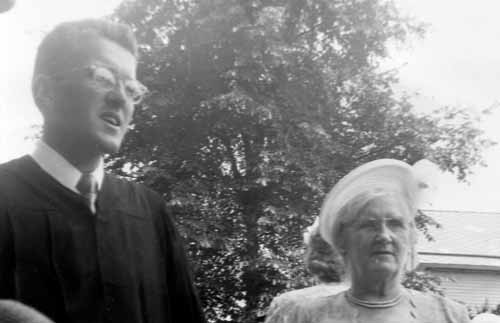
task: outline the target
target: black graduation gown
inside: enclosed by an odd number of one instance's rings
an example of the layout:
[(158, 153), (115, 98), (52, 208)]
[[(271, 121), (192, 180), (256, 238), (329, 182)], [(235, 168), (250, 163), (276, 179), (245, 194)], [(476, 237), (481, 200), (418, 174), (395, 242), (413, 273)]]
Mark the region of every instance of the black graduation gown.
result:
[(0, 298), (16, 299), (39, 310), (57, 323), (70, 322), (132, 322), (136, 323), (195, 322), (204, 322), (202, 311), (192, 281), (181, 240), (176, 231), (171, 217), (161, 197), (144, 186), (119, 179), (111, 175), (105, 175), (102, 187), (97, 200), (97, 214), (92, 214), (81, 196), (64, 187), (39, 167), (29, 155), (0, 165)]

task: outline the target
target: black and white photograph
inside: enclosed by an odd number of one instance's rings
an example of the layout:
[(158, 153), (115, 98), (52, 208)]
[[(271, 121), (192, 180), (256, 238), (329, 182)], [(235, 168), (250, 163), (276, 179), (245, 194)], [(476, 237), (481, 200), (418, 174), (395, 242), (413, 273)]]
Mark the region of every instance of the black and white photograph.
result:
[(489, 0), (0, 0), (0, 192), (0, 323), (500, 323), (500, 45), (500, 1)]

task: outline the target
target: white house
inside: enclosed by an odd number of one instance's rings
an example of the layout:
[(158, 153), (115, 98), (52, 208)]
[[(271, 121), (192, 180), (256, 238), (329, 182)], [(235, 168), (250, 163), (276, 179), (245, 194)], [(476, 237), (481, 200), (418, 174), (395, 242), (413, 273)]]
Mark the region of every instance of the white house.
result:
[(431, 228), (430, 232), (435, 240), (428, 242), (422, 234), (418, 239), (419, 269), (429, 271), (443, 278), (442, 283), (446, 296), (471, 306), (481, 307), (486, 301), (491, 307), (500, 304), (500, 213), (490, 213), (424, 210), (425, 215), (430, 216), (440, 224), (442, 228)]

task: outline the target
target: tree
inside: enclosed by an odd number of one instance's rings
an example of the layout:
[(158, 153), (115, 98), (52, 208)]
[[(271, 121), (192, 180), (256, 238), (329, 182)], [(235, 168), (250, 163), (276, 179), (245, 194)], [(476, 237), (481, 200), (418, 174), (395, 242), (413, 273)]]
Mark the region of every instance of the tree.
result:
[(481, 162), (481, 150), (490, 144), (467, 113), (449, 108), (430, 115), (416, 115), (408, 97), (398, 98), (390, 87), (396, 82), (395, 72), (380, 71), (379, 60), (387, 55), (387, 44), (391, 41), (403, 41), (410, 34), (422, 34), (421, 25), (401, 18), (391, 1), (358, 0), (136, 0), (124, 2), (113, 17), (134, 26), (141, 45), (139, 77), (151, 89), (151, 95), (137, 110), (134, 123), (121, 153), (109, 159), (108, 166), (117, 173), (145, 183), (162, 193), (176, 213), (181, 233), (187, 239), (207, 317), (212, 321), (253, 322), (275, 294), (287, 288), (298, 288), (310, 284), (311, 280), (302, 264), (302, 231), (317, 215), (323, 197), (336, 181), (356, 166), (377, 158), (396, 158), (412, 163), (424, 157), (433, 159), (463, 179), (472, 166)]

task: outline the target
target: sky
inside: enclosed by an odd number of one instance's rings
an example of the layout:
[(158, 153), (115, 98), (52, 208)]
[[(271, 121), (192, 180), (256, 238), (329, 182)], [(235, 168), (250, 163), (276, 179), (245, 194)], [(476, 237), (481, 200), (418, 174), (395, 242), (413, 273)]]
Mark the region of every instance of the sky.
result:
[[(400, 83), (395, 87), (399, 91), (418, 93), (413, 101), (418, 111), (424, 112), (440, 106), (451, 105), (467, 108), (474, 112), (496, 105), (500, 102), (500, 20), (498, 16), (500, 0), (395, 0), (402, 13), (428, 25), (427, 33), (423, 39), (411, 39), (407, 44), (395, 47), (387, 64), (399, 68)], [(0, 15), (0, 39), (5, 49), (0, 52), (0, 108), (0, 163), (22, 155), (32, 150), (32, 140), (26, 139), (36, 133), (35, 125), (40, 125), (41, 118), (31, 98), (30, 81), (36, 47), (45, 33), (60, 21), (89, 17), (98, 17), (109, 14), (122, 1), (118, 0), (17, 0), (16, 6), (10, 11)], [(500, 144), (484, 153), (488, 167), (474, 169), (475, 174), (468, 179), (469, 183), (458, 183), (451, 174), (438, 174), (436, 182), (437, 190), (427, 206), (435, 209), (473, 211), (500, 211), (500, 200), (497, 187), (500, 182)], [(500, 107), (481, 126), (490, 138), (500, 143)]]

